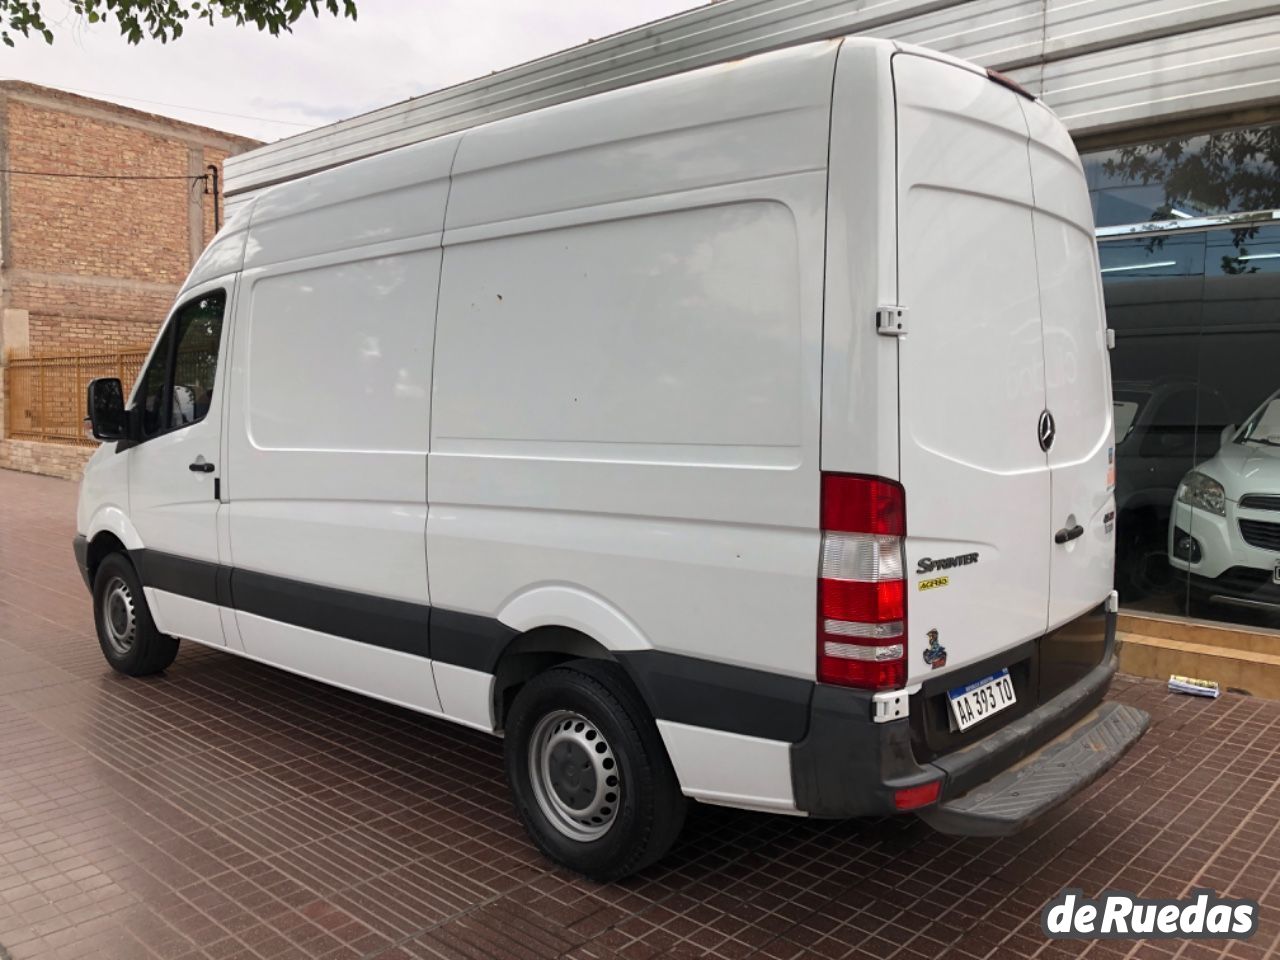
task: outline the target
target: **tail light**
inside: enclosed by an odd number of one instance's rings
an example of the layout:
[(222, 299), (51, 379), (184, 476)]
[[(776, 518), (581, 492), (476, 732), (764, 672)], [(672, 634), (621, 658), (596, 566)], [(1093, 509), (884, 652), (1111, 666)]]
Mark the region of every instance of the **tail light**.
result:
[(905, 494), (900, 484), (879, 478), (824, 473), (821, 482), (822, 549), (818, 615), (818, 681), (875, 690), (901, 688), (906, 682), (906, 600), (903, 552), (905, 529)]

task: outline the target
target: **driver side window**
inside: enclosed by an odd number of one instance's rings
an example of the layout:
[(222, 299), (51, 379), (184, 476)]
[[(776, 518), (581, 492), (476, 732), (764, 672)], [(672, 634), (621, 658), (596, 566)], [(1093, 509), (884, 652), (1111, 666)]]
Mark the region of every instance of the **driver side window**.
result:
[(165, 429), (165, 419), (163, 415), (163, 400), (168, 363), (171, 352), (173, 323), (171, 322), (165, 329), (146, 369), (141, 376), (141, 386), (139, 390), (137, 403), (141, 413), (141, 436), (145, 438), (157, 435)]
[(141, 379), (137, 400), (141, 419), (141, 434), (144, 439), (196, 423), (203, 419), (211, 408), (226, 297), (225, 291), (219, 290), (201, 296), (183, 305), (171, 318)]

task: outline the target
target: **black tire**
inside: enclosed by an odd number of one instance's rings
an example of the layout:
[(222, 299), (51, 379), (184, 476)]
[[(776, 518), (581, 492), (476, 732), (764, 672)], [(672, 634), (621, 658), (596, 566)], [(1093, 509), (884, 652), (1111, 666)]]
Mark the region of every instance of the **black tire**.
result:
[[(655, 723), (627, 676), (617, 664), (596, 660), (578, 660), (537, 675), (520, 690), (508, 714), (504, 747), (506, 772), (513, 794), (516, 812), (539, 849), (552, 860), (601, 883), (616, 880), (649, 866), (667, 853), (682, 830), (687, 806)], [(609, 810), (608, 823), (601, 836), (569, 836), (565, 830), (600, 830), (584, 820), (579, 827), (556, 815), (569, 807), (549, 799), (551, 788), (541, 773), (543, 800), (539, 796), (531, 766), (531, 743), (536, 733), (542, 743), (545, 731), (562, 738), (556, 749), (573, 751), (587, 743), (571, 738), (599, 733), (589, 742), (610, 766), (599, 775), (617, 769), (616, 786), (608, 786), (607, 776), (600, 789), (619, 793)], [(574, 776), (574, 802), (594, 791), (595, 779), (588, 786), (580, 785), (577, 776), (594, 777), (594, 773), (572, 774), (570, 760), (583, 760), (582, 771), (598, 757), (570, 752), (556, 769), (561, 772), (556, 791), (570, 789), (564, 775)], [(597, 802), (604, 802), (614, 793), (602, 793)]]
[(114, 552), (102, 560), (95, 574), (93, 594), (95, 624), (101, 649), (110, 667), (123, 674), (136, 677), (159, 673), (171, 665), (177, 654), (179, 643), (176, 639), (160, 633), (156, 628), (135, 570), (126, 556)]

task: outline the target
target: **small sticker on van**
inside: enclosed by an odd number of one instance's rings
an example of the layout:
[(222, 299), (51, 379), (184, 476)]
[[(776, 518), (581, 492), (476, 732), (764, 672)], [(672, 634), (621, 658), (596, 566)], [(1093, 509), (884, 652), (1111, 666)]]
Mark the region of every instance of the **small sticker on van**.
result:
[(950, 577), (942, 576), (919, 581), (918, 588), (921, 591), (948, 586)]

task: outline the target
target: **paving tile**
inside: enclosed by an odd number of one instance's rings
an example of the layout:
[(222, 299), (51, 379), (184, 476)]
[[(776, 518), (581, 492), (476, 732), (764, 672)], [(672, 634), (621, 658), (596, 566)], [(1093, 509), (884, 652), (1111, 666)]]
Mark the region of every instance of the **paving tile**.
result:
[[(510, 813), (496, 740), (189, 643), (164, 676), (133, 682), (110, 673), (96, 646), (89, 603), (71, 556), (75, 487), (62, 481), (0, 471), (0, 959), (258, 958), (265, 960), (460, 958), (647, 960), (651, 957), (777, 958), (1087, 957), (1263, 958), (1280, 947), (1280, 704), (1229, 694), (1216, 701), (1170, 695), (1155, 682), (1118, 676), (1110, 697), (1150, 711), (1152, 730), (1115, 771), (1020, 836), (993, 841), (944, 837), (911, 819), (816, 822), (695, 806), (680, 844), (664, 862), (620, 884), (599, 887), (551, 866), (535, 853)], [(1179, 897), (1200, 886), (1261, 901), (1261, 930), (1250, 942), (1045, 941), (1038, 914), (1065, 887)]]

